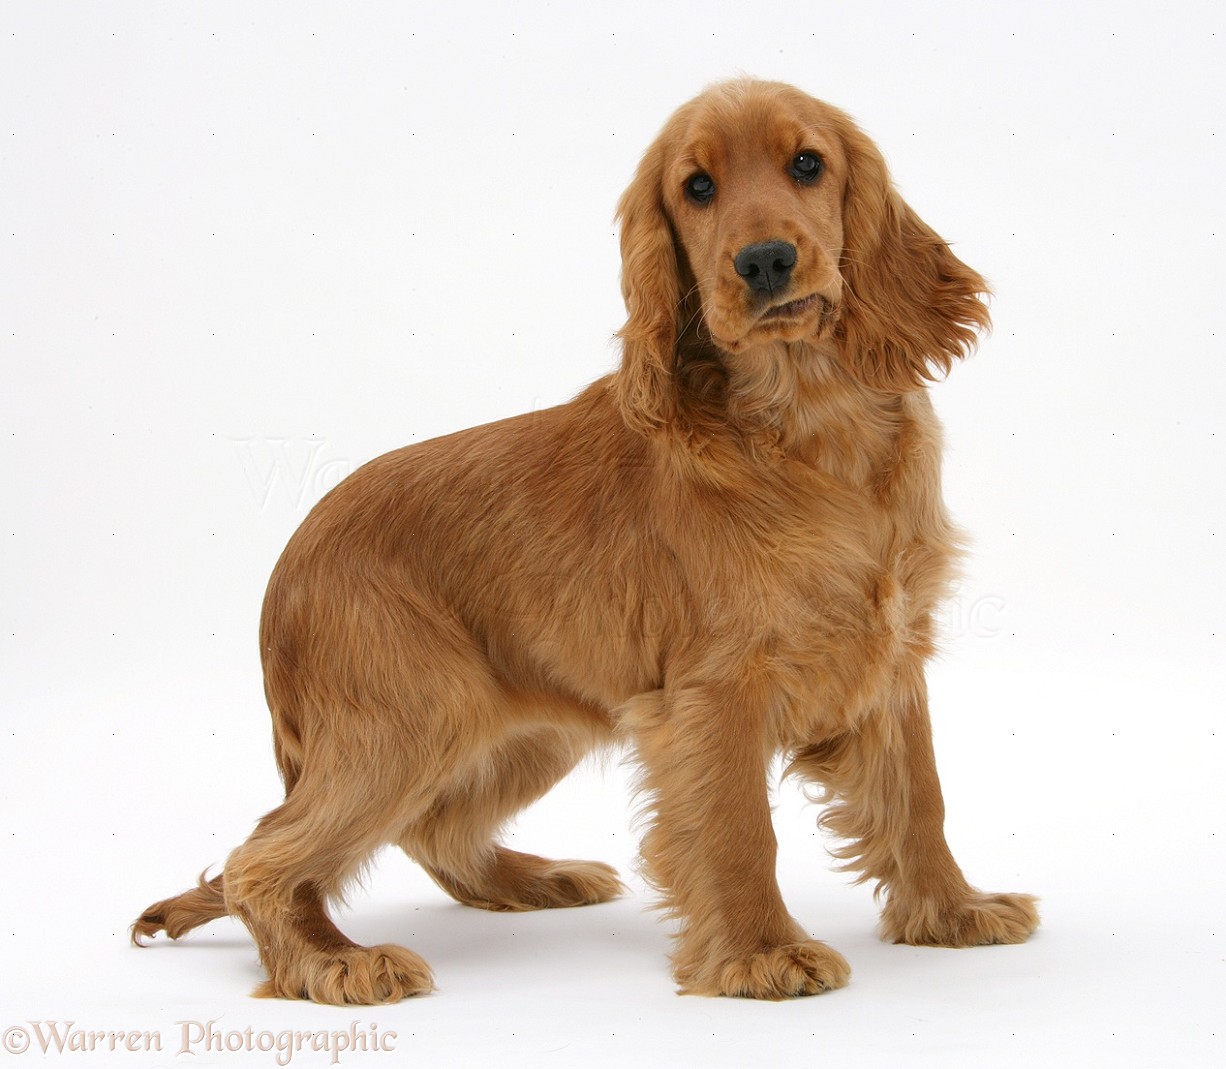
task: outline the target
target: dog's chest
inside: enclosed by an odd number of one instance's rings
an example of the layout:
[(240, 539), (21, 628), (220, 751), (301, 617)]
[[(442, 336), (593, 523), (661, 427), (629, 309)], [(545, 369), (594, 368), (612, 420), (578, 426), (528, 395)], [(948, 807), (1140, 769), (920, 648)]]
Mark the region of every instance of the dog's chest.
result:
[(884, 701), (905, 661), (926, 658), (932, 650), (932, 611), (947, 586), (952, 571), (954, 539), (939, 494), (936, 451), (904, 440), (886, 463), (875, 465), (864, 478), (842, 479), (811, 467), (764, 489), (756, 502), (738, 501), (732, 507), (695, 509), (686, 528), (707, 527), (696, 558), (690, 560), (691, 590), (699, 594), (700, 627), (725, 649), (735, 645), (748, 671), (768, 676), (767, 684), (784, 697), (781, 705), (805, 721), (795, 731), (808, 730), (814, 717), (826, 725), (854, 723), (866, 710)]
[(853, 724), (867, 711), (885, 701), (906, 662), (925, 659), (932, 651), (933, 609), (948, 579), (951, 557), (937, 539), (916, 538), (914, 532), (901, 532), (881, 510), (865, 509), (866, 526), (853, 522), (819, 540), (806, 567), (797, 568), (763, 603), (766, 615), (757, 621), (763, 643), (771, 650), (782, 679), (793, 681), (790, 706), (804, 716), (814, 715), (827, 723)]

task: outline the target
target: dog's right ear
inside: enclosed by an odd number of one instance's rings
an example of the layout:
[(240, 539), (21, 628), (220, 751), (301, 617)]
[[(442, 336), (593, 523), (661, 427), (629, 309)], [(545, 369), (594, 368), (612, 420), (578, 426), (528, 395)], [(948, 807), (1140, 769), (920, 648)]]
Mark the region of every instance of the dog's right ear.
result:
[(680, 270), (673, 228), (663, 202), (664, 138), (660, 139), (647, 151), (618, 206), (622, 263), (621, 287), (629, 318), (619, 334), (622, 345), (622, 365), (614, 377), (613, 388), (626, 425), (644, 434), (660, 432), (675, 423), (678, 408), (676, 358), (681, 297)]

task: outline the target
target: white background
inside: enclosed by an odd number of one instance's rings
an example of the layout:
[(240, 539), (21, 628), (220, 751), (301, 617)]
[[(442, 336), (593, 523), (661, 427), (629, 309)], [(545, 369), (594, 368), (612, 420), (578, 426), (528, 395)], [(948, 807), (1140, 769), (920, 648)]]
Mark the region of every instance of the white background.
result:
[[(380, 1028), (406, 1065), (651, 1065), (1160, 1066), (1221, 1064), (1226, 1046), (1226, 862), (1223, 850), (1223, 316), (1224, 30), (1220, 4), (665, 3), (247, 3), (7, 3), (0, 10), (0, 709), (0, 1029), (57, 1019), (82, 1029), (159, 1031), (163, 1052), (49, 1055), (52, 1064), (275, 1064), (272, 1054), (180, 1053), (180, 1021), (218, 1020), (222, 1032)], [(141, 952), (125, 944), (133, 916), (219, 861), (279, 799), (253, 638), (264, 581), (280, 549), (311, 503), (348, 470), (384, 449), (567, 398), (614, 365), (621, 316), (613, 207), (640, 154), (671, 110), (710, 81), (742, 71), (792, 82), (851, 111), (884, 148), (907, 200), (995, 285), (995, 333), (934, 394), (948, 430), (947, 499), (976, 544), (931, 682), (952, 844), (975, 883), (1041, 894), (1045, 925), (1029, 945), (954, 952), (879, 944), (870, 892), (833, 873), (805, 802), (790, 783), (776, 791), (781, 886), (796, 917), (852, 960), (852, 986), (829, 996), (780, 1005), (676, 997), (666, 971), (667, 933), (642, 886), (614, 905), (537, 915), (496, 917), (453, 905), (401, 856), (383, 855), (341, 921), (353, 938), (412, 944), (436, 968), (438, 993), (387, 1008), (350, 1010), (248, 999), (260, 973), (247, 933), (229, 920)], [(512, 830), (525, 849), (631, 865), (635, 844), (624, 770), (614, 760), (574, 775)], [(355, 1053), (343, 1065), (390, 1064), (391, 1053)]]

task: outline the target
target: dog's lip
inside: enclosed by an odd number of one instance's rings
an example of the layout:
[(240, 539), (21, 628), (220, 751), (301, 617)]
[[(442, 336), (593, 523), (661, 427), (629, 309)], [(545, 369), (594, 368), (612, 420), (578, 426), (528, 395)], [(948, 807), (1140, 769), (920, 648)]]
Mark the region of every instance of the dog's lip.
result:
[(815, 309), (823, 300), (820, 294), (814, 293), (804, 297), (772, 306), (761, 315), (760, 319), (767, 320), (786, 318), (795, 318), (803, 316)]

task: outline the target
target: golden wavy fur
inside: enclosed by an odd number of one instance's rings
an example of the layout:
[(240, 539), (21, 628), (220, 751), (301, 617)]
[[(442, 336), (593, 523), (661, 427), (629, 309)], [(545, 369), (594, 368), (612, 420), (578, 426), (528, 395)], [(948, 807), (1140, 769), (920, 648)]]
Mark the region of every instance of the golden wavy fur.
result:
[(287, 797), (226, 860), (222, 875), (148, 909), (133, 926), (134, 941), (164, 929), (172, 938), (223, 913), (239, 917), (252, 932), (268, 977), (257, 993), (331, 1003), (384, 1003), (431, 989), (429, 966), (407, 948), (354, 945), (332, 923), (325, 908), (379, 846), (396, 842), (457, 900), (487, 909), (520, 910), (603, 902), (622, 890), (614, 870), (598, 862), (545, 860), (500, 846), (499, 829), (595, 748), (622, 739), (633, 748), (651, 821), (641, 846), (646, 870), (678, 925), (673, 970), (683, 992), (779, 999), (843, 986), (849, 965), (788, 915), (777, 885), (766, 773), (776, 753), (820, 794), (844, 863), (885, 893), (882, 932), (891, 941), (952, 946), (1023, 941), (1038, 923), (1030, 896), (980, 894), (967, 883), (946, 845), (923, 670), (933, 648), (933, 612), (952, 577), (957, 539), (939, 495), (940, 433), (924, 384), (966, 352), (987, 322), (983, 283), (897, 195), (878, 151), (845, 114), (784, 85), (742, 80), (715, 86), (676, 112), (645, 156), (619, 207), (627, 317), (621, 367), (567, 404), (392, 452), (369, 463), (322, 499), (290, 541), (269, 582), (260, 631), (267, 692)]

